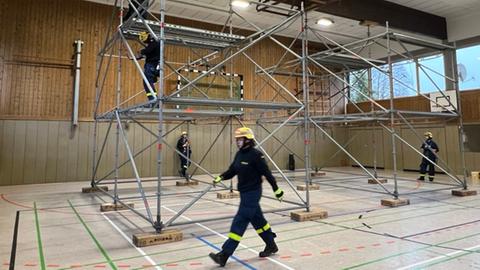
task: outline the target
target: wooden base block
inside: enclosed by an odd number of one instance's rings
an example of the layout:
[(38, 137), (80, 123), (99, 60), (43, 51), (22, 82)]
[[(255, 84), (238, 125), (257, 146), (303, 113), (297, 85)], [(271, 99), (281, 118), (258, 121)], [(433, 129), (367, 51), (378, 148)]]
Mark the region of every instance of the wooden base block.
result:
[(402, 198), (395, 199), (391, 198), (393, 199), (382, 199), (381, 201), (381, 205), (386, 206), (393, 207), (397, 207), (401, 206), (408, 205), (410, 204), (409, 199), (400, 199)]
[[(107, 203), (100, 205), (100, 211), (103, 212), (115, 211), (122, 210), (128, 210), (129, 208), (121, 204)], [(133, 208), (134, 207), (134, 203), (126, 203), (129, 207)]]
[(165, 230), (160, 233), (148, 233), (134, 234), (132, 238), (133, 242), (136, 247), (143, 247), (147, 246), (158, 245), (173, 242), (181, 241), (183, 238), (183, 233), (179, 230), (174, 229), (170, 230)]
[(94, 187), (83, 187), (82, 189), (82, 193), (89, 193), (100, 192), (100, 190), (107, 191), (108, 191), (108, 186), (98, 186)]
[(388, 182), (389, 181), (385, 178), (377, 178), (378, 182), (376, 181), (374, 179), (370, 178), (369, 180), (368, 178), (368, 184), (377, 184), (379, 183), (377, 182), (381, 183), (383, 184)]
[(462, 189), (460, 190), (452, 190), (452, 195), (455, 196), (465, 197), (466, 196), (473, 196), (477, 195), (477, 191), (475, 190), (466, 190)]
[(224, 192), (218, 192), (217, 195), (217, 199), (226, 199), (239, 198), (240, 196), (239, 192), (237, 191), (226, 191)]
[[(319, 190), (320, 188), (321, 187), (317, 184), (310, 184), (309, 186), (309, 190)], [(306, 191), (306, 185), (298, 185), (297, 188), (297, 190), (302, 191)]]
[(311, 173), (311, 177), (315, 177), (324, 176), (327, 174), (324, 172), (319, 171), (317, 172), (313, 172)]
[(193, 181), (195, 180), (186, 181), (186, 180), (184, 181), (176, 181), (176, 186), (189, 186), (198, 185), (198, 181)]
[(291, 219), (299, 222), (316, 220), (321, 219), (327, 218), (328, 216), (328, 212), (324, 210), (317, 208), (310, 208), (310, 212), (306, 212), (305, 210), (292, 212), (290, 214)]

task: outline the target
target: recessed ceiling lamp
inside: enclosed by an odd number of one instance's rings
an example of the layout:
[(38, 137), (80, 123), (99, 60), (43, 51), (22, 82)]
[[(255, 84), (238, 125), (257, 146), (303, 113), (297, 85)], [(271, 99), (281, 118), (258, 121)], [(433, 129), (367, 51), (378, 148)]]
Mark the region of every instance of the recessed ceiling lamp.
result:
[(247, 8), (249, 6), (249, 2), (244, 0), (235, 0), (231, 2), (232, 6), (242, 8)]
[(317, 20), (317, 24), (323, 26), (330, 26), (335, 22), (331, 19), (327, 18), (319, 18), (321, 19)]

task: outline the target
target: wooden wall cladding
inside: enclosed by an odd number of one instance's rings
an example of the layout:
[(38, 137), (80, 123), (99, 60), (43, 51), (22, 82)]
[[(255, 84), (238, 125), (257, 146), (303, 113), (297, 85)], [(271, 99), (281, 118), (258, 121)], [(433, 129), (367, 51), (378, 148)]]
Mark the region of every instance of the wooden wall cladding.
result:
[[(91, 179), (93, 162), (94, 122), (81, 122), (78, 128), (72, 133), (69, 121), (0, 120), (0, 185), (34, 184), (73, 181), (87, 181)], [(297, 142), (303, 141), (303, 128), (284, 127), (276, 136), (281, 142), (285, 142), (290, 151), (280, 146), (280, 142), (272, 138), (265, 143), (264, 147), (279, 166), (283, 169), (287, 168), (288, 156), (292, 151), (303, 158), (303, 144)], [(201, 165), (207, 168), (210, 172), (219, 173), (225, 170), (229, 164), (230, 156), (230, 146), (233, 146), (234, 154), (236, 150), (230, 138), (228, 125)], [(325, 163), (330, 166), (338, 166), (345, 155), (338, 155), (331, 159), (330, 158), (337, 150), (335, 146), (317, 130), (312, 128), (311, 137), (311, 151), (312, 167)], [(198, 162), (224, 126), (218, 124), (190, 125), (189, 129), (193, 152), (192, 158)], [(126, 129), (127, 138), (132, 151), (136, 152), (152, 143), (155, 139), (145, 130), (131, 122)], [(135, 159), (141, 177), (151, 177), (156, 175), (156, 147), (151, 147)], [(114, 168), (115, 160), (115, 126), (113, 126), (110, 134), (107, 138), (105, 153), (100, 163), (98, 174), (101, 178)], [(169, 148), (164, 146), (163, 159), (163, 173), (168, 176), (178, 175), (179, 161), (178, 155)], [(174, 147), (182, 131), (188, 129), (185, 124), (167, 136), (167, 142)], [(98, 127), (98, 135), (97, 144), (101, 145), (108, 129), (108, 123), (101, 123)], [(130, 163), (121, 168), (119, 176), (123, 178), (134, 178)], [(343, 143), (345, 131), (340, 129), (336, 129), (329, 132)], [(259, 139), (267, 137), (268, 133), (259, 127), (251, 125)], [(123, 142), (119, 147), (120, 162), (127, 161), (127, 154)], [(155, 123), (143, 123), (148, 129), (155, 130), (159, 125)], [(302, 168), (305, 164), (296, 156), (296, 168)], [(168, 124), (163, 127), (167, 130), (174, 128), (177, 124)], [(266, 128), (271, 131), (276, 127), (267, 125)], [(201, 170), (196, 174), (205, 174)], [(294, 134), (288, 139), (290, 133)]]
[[(20, 0), (14, 1), (0, 0), (1, 13), (0, 20), (0, 117), (4, 119), (70, 119), (72, 109), (74, 40), (80, 39), (85, 42), (82, 54), (79, 115), (82, 120), (92, 119), (95, 95), (96, 57), (104, 42), (113, 9), (113, 7), (80, 0)], [(275, 94), (272, 86), (267, 86), (264, 91), (259, 92), (265, 83), (263, 77), (255, 75), (255, 66), (243, 56), (235, 58), (233, 72), (244, 75), (245, 85), (245, 98), (256, 98), (262, 100), (271, 99)], [(122, 57), (122, 101), (137, 93), (142, 93), (131, 102), (146, 101), (140, 75), (130, 60)], [(266, 39), (246, 52), (261, 65), (265, 67), (275, 65), (285, 50)], [(112, 52), (114, 56), (106, 83), (103, 101), (99, 111), (111, 110), (115, 103), (115, 69), (118, 64), (118, 47)], [(205, 50), (192, 51), (183, 47), (168, 46), (166, 50), (166, 61), (172, 62), (174, 67), (198, 58), (198, 54), (204, 54)], [(220, 31), (221, 26), (217, 26), (175, 18), (167, 18), (168, 22)], [(176, 87), (177, 75), (166, 78), (166, 92), (170, 93)], [(294, 80), (287, 81), (286, 77), (277, 77), (288, 89), (295, 89), (297, 84)], [(135, 50), (140, 49), (139, 45), (131, 42)], [(282, 42), (288, 43), (289, 39), (281, 38)], [(227, 72), (232, 71), (227, 64)], [(170, 74), (171, 70), (167, 69), (166, 74)]]
[[(461, 99), (463, 118), (464, 122), (480, 122), (480, 90), (471, 90), (467, 91), (461, 91)], [(394, 99), (394, 108), (399, 110), (420, 111), (430, 112), (430, 101), (425, 98), (421, 96), (415, 96), (413, 97), (407, 97)], [(370, 111), (371, 102), (361, 102), (356, 104), (360, 108), (364, 111)], [(360, 111), (352, 104), (348, 102), (347, 107), (348, 113), (356, 113)], [(381, 100), (377, 101), (380, 105), (386, 108), (390, 108), (390, 100)]]

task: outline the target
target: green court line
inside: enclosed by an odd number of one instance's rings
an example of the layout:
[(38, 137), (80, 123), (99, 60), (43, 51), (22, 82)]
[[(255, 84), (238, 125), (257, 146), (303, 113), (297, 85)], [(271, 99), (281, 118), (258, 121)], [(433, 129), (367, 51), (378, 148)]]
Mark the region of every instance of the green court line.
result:
[[(303, 239), (324, 235), (348, 230), (360, 228), (364, 228), (364, 225), (360, 225), (356, 227), (344, 228), (325, 232), (310, 234), (306, 235), (289, 239), (279, 240), (275, 241), (278, 243), (288, 242)], [(309, 226), (305, 226), (300, 228), (294, 228), (280, 231), (276, 230), (276, 232), (281, 232), (296, 231), (300, 229), (304, 229), (327, 225), (333, 226), (335, 223), (320, 223), (316, 222), (315, 224)], [(408, 218), (424, 217), (433, 215), (437, 214), (446, 213), (459, 210), (457, 209), (453, 209), (451, 210), (444, 210), (435, 212), (428, 214), (422, 214), (409, 217)], [(183, 247), (178, 249), (173, 249), (165, 251), (155, 252), (146, 254), (150, 256), (158, 255), (180, 251), (186, 250)], [(203, 255), (203, 256), (187, 258), (188, 259), (166, 262), (161, 265), (186, 261), (198, 258), (202, 258), (207, 255)], [(126, 257), (113, 260), (114, 261), (121, 261), (135, 259), (144, 257), (142, 255), (138, 255), (130, 257)], [(404, 220), (406, 218), (400, 218), (394, 220), (384, 221), (370, 224), (371, 226), (376, 225), (384, 224), (392, 222)], [(361, 220), (364, 220), (370, 218), (392, 215), (398, 212), (366, 217)], [(358, 220), (358, 218), (353, 218), (351, 219), (346, 219), (337, 223)], [(90, 266), (102, 263), (106, 263), (104, 261), (100, 262), (82, 265), (84, 266)], [(200, 245), (190, 246), (189, 249), (203, 247), (206, 245)], [(264, 247), (263, 243), (256, 246), (250, 246), (250, 248)], [(259, 237), (256, 235), (249, 237), (245, 237), (242, 239), (249, 239)], [(212, 242), (212, 244), (220, 244), (224, 242), (224, 240), (220, 240), (222, 241)], [(71, 267), (59, 269), (59, 270), (63, 270), (72, 269)], [(246, 248), (239, 248), (236, 250), (243, 250)], [(444, 204), (438, 207), (446, 207)], [(420, 210), (426, 210), (421, 208)], [(405, 209), (411, 211), (411, 209)]]
[(102, 246), (98, 240), (97, 240), (92, 232), (85, 222), (78, 213), (77, 211), (69, 200), (67, 200), (70, 206), (76, 215), (79, 220), (85, 228), (89, 235), (90, 235), (92, 239), (95, 243), (97, 247), (105, 258), (112, 269), (117, 270), (119, 270), (118, 269), (109, 256), (106, 251)]
[(447, 258), (441, 259), (440, 260), (436, 262), (432, 262), (418, 268), (413, 268), (416, 269), (421, 269), (442, 263), (453, 260), (453, 259), (457, 259), (457, 258), (472, 254), (473, 253), (478, 253), (480, 252), (480, 248), (479, 248), (468, 251), (464, 251), (464, 253), (462, 254), (456, 255), (452, 257), (453, 256), (448, 256)]
[[(368, 265), (375, 263), (393, 258), (399, 256), (416, 252), (434, 247), (442, 248), (441, 245), (442, 245), (462, 240), (466, 239), (480, 235), (480, 233), (476, 233), (474, 234), (468, 235), (463, 237), (457, 238), (450, 240), (429, 245), (425, 247), (413, 249), (413, 250), (398, 253), (385, 257), (369, 261), (363, 263), (348, 267), (341, 269), (343, 270), (347, 270), (354, 269)], [(473, 251), (469, 253), (478, 253), (475, 251)]]
[(34, 210), (35, 222), (36, 232), (38, 247), (40, 262), (41, 269), (44, 270), (46, 269), (45, 259), (43, 250), (43, 246), (41, 237), (39, 221), (37, 208), (36, 206), (36, 202), (34, 202)]

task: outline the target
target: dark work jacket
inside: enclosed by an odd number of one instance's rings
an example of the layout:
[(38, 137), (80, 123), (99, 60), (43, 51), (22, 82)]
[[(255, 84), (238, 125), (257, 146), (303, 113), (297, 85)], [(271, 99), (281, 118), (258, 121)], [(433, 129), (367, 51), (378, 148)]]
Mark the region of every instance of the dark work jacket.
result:
[(423, 155), (427, 156), (429, 159), (434, 160), (436, 159), (436, 155), (432, 151), (432, 149), (437, 151), (436, 152), (440, 151), (436, 143), (430, 138), (423, 143), (421, 147), (423, 150)]
[(237, 175), (238, 179), (238, 187), (239, 192), (244, 192), (261, 189), (262, 187), (262, 176), (266, 176), (265, 177), (272, 187), (274, 191), (278, 189), (276, 181), (272, 174), (262, 153), (258, 150), (252, 147), (247, 147), (249, 148), (239, 150), (236, 154), (234, 160), (227, 171), (220, 175), (224, 179), (230, 179)]
[(177, 150), (178, 150), (184, 154), (187, 154), (187, 149), (190, 154), (191, 152), (191, 147), (185, 146), (184, 145), (188, 142), (188, 138), (180, 137), (178, 141), (177, 142)]
[(154, 41), (149, 42), (147, 46), (148, 47), (146, 47), (140, 51), (140, 54), (144, 55), (146, 59), (145, 60), (146, 63), (154, 64), (158, 64), (159, 63), (160, 55), (160, 50), (159, 52), (160, 47), (159, 42), (158, 42), (153, 39), (152, 40)]

